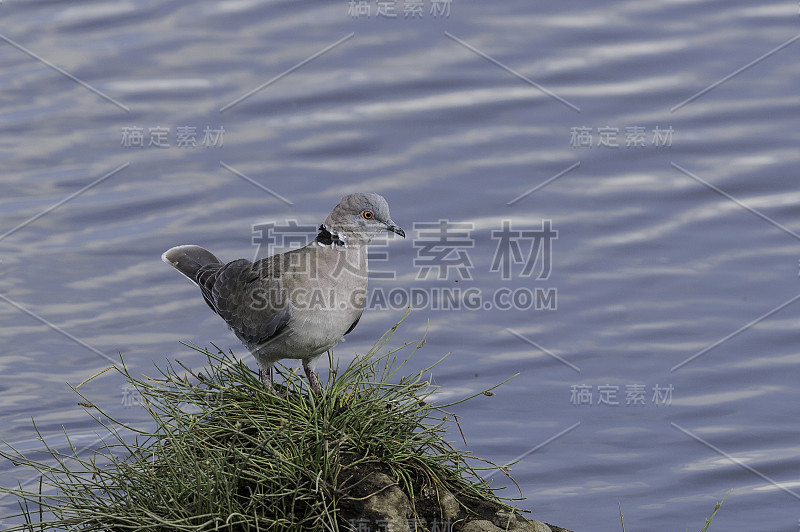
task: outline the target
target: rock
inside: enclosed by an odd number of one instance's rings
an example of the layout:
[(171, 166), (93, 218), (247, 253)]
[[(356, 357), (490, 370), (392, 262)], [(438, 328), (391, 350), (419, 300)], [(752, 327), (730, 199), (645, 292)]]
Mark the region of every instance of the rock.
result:
[[(555, 532), (548, 525), (542, 522), (534, 520), (525, 520), (527, 524), (517, 529), (521, 532)], [(562, 529), (566, 532), (570, 532), (564, 529)]]
[(385, 474), (378, 472), (373, 472), (367, 480), (377, 490), (366, 501), (364, 505), (364, 516), (371, 521), (385, 525), (385, 529), (395, 532), (410, 532), (408, 519), (411, 515), (411, 510), (409, 500), (392, 478)]
[(417, 531), (432, 532), (572, 532), (566, 529), (527, 519), (512, 509), (493, 501), (454, 494), (441, 486), (428, 484), (416, 485), (414, 504), (389, 474), (389, 470), (373, 464), (358, 464), (348, 470), (349, 475), (342, 478), (341, 486), (345, 486), (349, 496), (341, 501), (340, 516), (349, 526), (349, 530), (361, 532), (413, 532)]
[(511, 530), (517, 528), (517, 521), (515, 513), (511, 511), (503, 509), (499, 509), (495, 514), (494, 518), (492, 519), (492, 523), (496, 526), (502, 530)]
[(394, 532), (410, 532), (409, 519), (412, 515), (410, 502), (408, 498), (399, 487), (396, 481), (386, 474), (376, 470), (371, 470), (365, 474), (353, 488), (351, 494), (353, 498), (348, 506), (343, 506), (343, 516), (348, 522), (352, 530), (372, 531), (387, 530)]
[(549, 527), (552, 532), (571, 532), (573, 531), (567, 529), (546, 523), (544, 523), (545, 525)]
[(494, 525), (491, 521), (485, 520), (474, 520), (469, 522), (462, 527), (461, 532), (503, 532), (501, 529)]
[(492, 521), (486, 520), (476, 520), (468, 522), (461, 530), (462, 532), (553, 532), (549, 526), (539, 521), (525, 519), (518, 515), (506, 510), (500, 510), (496, 514)]
[(421, 491), (421, 505), (442, 522), (455, 522), (459, 517), (461, 509), (458, 501), (454, 495), (446, 489), (432, 486), (425, 486)]

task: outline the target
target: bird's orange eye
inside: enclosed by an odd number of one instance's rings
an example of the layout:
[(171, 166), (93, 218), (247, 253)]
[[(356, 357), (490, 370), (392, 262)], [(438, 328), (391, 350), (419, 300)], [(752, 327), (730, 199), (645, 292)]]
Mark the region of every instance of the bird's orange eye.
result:
[(362, 218), (366, 220), (371, 220), (375, 217), (373, 211), (369, 210), (363, 210), (361, 214)]

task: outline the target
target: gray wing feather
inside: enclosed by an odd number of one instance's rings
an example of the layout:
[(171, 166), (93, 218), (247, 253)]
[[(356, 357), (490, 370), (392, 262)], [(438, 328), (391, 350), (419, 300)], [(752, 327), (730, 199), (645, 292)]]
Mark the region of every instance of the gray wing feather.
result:
[(277, 335), (287, 326), (291, 313), (290, 303), (281, 283), (280, 272), (277, 268), (267, 268), (263, 260), (255, 264), (245, 259), (239, 259), (224, 265), (210, 265), (199, 270), (196, 279), (209, 306), (222, 317), (241, 340), (250, 343), (262, 343)]
[(193, 280), (197, 283), (201, 290), (201, 292), (205, 301), (214, 312), (218, 313), (212, 294), (215, 276), (225, 265), (221, 264), (211, 264), (200, 268), (196, 273)]

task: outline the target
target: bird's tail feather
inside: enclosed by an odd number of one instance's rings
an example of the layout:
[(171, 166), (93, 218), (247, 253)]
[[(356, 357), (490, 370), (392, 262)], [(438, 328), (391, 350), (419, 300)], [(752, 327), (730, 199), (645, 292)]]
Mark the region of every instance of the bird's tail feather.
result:
[(193, 245), (184, 245), (173, 247), (162, 254), (162, 260), (166, 263), (172, 266), (192, 281), (196, 282), (197, 273), (200, 268), (209, 264), (216, 264), (220, 263), (219, 259), (209, 251), (199, 246)]

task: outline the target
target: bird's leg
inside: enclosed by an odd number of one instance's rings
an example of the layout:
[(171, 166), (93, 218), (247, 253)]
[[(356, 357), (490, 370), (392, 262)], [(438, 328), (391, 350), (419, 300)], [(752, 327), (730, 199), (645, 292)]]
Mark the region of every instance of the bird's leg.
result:
[(268, 389), (277, 396), (283, 399), (285, 396), (274, 389), (272, 382), (272, 368), (270, 365), (266, 370), (262, 369), (259, 370), (260, 375), (263, 382)]
[(303, 361), (302, 365), (308, 379), (310, 387), (314, 392), (322, 394), (321, 390), (317, 376), (313, 370), (306, 361)]

